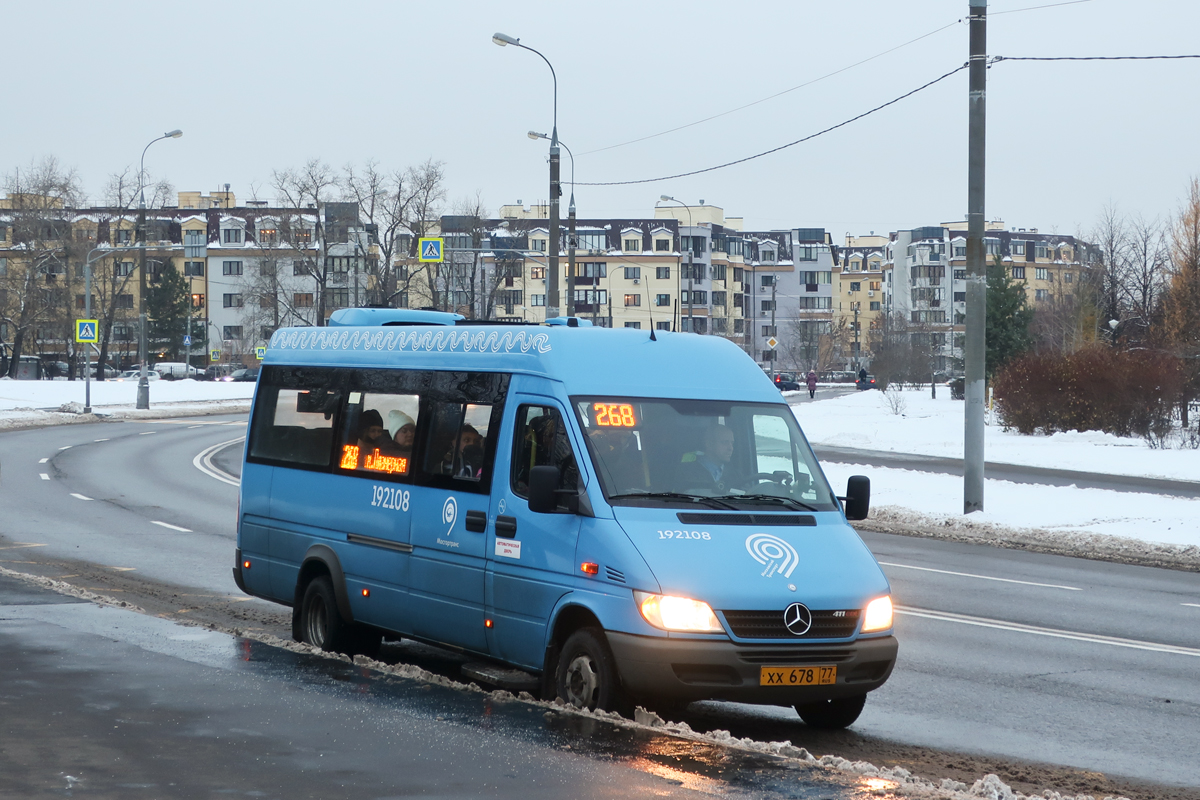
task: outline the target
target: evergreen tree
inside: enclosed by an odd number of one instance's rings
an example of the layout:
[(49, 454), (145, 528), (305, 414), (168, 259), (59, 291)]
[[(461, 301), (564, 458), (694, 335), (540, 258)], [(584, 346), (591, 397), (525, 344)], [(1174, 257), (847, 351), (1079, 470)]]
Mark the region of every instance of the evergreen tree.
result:
[(180, 361), (183, 339), (186, 334), (191, 312), (191, 298), (188, 283), (172, 263), (163, 263), (155, 283), (148, 289), (146, 303), (148, 320), (147, 325), (147, 347), (151, 355), (159, 353), (159, 360)]
[(1034, 314), (1033, 309), (1028, 306), (1024, 282), (1012, 280), (998, 255), (987, 269), (986, 318), (986, 377), (990, 381), (995, 373), (1009, 361), (1032, 347), (1033, 342), (1030, 327)]

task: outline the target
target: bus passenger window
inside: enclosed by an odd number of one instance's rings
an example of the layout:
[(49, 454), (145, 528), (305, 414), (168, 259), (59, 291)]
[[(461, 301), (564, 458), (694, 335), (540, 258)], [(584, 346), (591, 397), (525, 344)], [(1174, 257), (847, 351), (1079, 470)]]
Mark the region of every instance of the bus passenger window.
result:
[(419, 396), (358, 392), (349, 392), (342, 433), (339, 443), (337, 466), (342, 469), (384, 477), (402, 477), (410, 474), (419, 403)]
[(450, 402), (431, 403), (431, 417), (425, 454), (424, 470), (427, 474), (445, 476), (464, 481), (479, 482), (490, 468), (491, 448), (489, 441), (489, 430), (492, 408), (491, 404), (477, 404)]
[(551, 407), (524, 405), (518, 408), (514, 441), (514, 452), (511, 481), (513, 492), (522, 497), (528, 497), (528, 483), (531, 468), (537, 466), (556, 466), (560, 472), (559, 489), (581, 489), (578, 467), (563, 421), (558, 411)]
[(309, 391), (294, 389), (268, 387), (260, 389), (259, 412), (256, 416), (249, 454), (251, 458), (297, 465), (328, 467), (333, 436), (333, 413), (340, 397), (335, 393), (317, 389)]

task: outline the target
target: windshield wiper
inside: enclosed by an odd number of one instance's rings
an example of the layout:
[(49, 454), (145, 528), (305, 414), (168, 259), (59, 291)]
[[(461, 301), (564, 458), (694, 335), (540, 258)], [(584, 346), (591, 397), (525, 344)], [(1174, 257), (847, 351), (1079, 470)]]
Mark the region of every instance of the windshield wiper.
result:
[(763, 494), (745, 494), (743, 495), (726, 495), (721, 499), (727, 499), (737, 501), (771, 502), (782, 505), (786, 505), (792, 508), (816, 512), (820, 510), (815, 507), (794, 499), (775, 495)]
[(637, 492), (623, 493), (610, 496), (608, 500), (625, 499), (640, 499), (644, 498), (674, 500), (681, 500), (699, 504), (706, 504), (710, 507), (734, 510), (736, 507), (718, 498), (700, 495), (666, 491), (659, 492)]

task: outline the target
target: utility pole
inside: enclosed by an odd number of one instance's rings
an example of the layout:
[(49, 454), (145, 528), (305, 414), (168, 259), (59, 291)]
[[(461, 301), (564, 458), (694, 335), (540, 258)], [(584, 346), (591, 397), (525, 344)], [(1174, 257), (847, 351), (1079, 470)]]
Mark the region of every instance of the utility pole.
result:
[(560, 148), (557, 138), (556, 126), (552, 133), (550, 151), (549, 246), (548, 260), (550, 265), (547, 283), (547, 298), (546, 315), (547, 319), (560, 316), (559, 275), (560, 197)]
[(693, 313), (693, 291), (694, 279), (693, 268), (694, 236), (689, 236), (688, 261), (688, 332), (694, 332)]
[(146, 208), (143, 189), (140, 193), (139, 208), (135, 236), (138, 244), (139, 266), (139, 354), (140, 374), (136, 398), (136, 409), (149, 409), (149, 390), (147, 372), (147, 338), (146, 331), (147, 321), (146, 298), (147, 291), (145, 238), (146, 232)]
[[(575, 316), (575, 296), (576, 252), (577, 243), (576, 232), (576, 209), (574, 195), (572, 190), (569, 207), (568, 258), (567, 291), (567, 316)], [(598, 299), (599, 279), (596, 275), (594, 287), (596, 292), (593, 296), (594, 301)]]
[(861, 359), (859, 315), (860, 311), (860, 302), (856, 301), (853, 308), (854, 316), (854, 333), (855, 337), (854, 358), (854, 367), (856, 374), (860, 367)]
[(984, 252), (986, 95), (986, 0), (969, 0), (969, 83), (968, 172), (966, 318), (965, 344), (964, 497), (965, 514), (984, 510), (984, 434), (986, 290), (986, 269)]
[[(772, 281), (771, 308), (771, 335), (774, 340), (778, 341), (776, 325), (776, 305), (777, 275), (774, 275)], [(777, 351), (774, 347), (771, 349), (772, 357), (772, 370), (777, 369), (776, 358)]]

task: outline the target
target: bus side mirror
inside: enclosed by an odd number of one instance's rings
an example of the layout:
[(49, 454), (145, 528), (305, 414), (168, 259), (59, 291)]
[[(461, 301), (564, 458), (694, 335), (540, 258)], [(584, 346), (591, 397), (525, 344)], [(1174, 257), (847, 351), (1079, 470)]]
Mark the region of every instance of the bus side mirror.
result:
[(562, 474), (558, 467), (550, 466), (535, 466), (530, 469), (528, 488), (529, 494), (528, 502), (530, 510), (536, 513), (555, 513), (564, 508), (571, 513), (579, 513), (579, 495), (576, 490), (559, 488), (562, 478)]
[(846, 497), (843, 498), (845, 515), (848, 520), (862, 520), (867, 518), (870, 504), (870, 478), (859, 475), (850, 477), (847, 484)]

